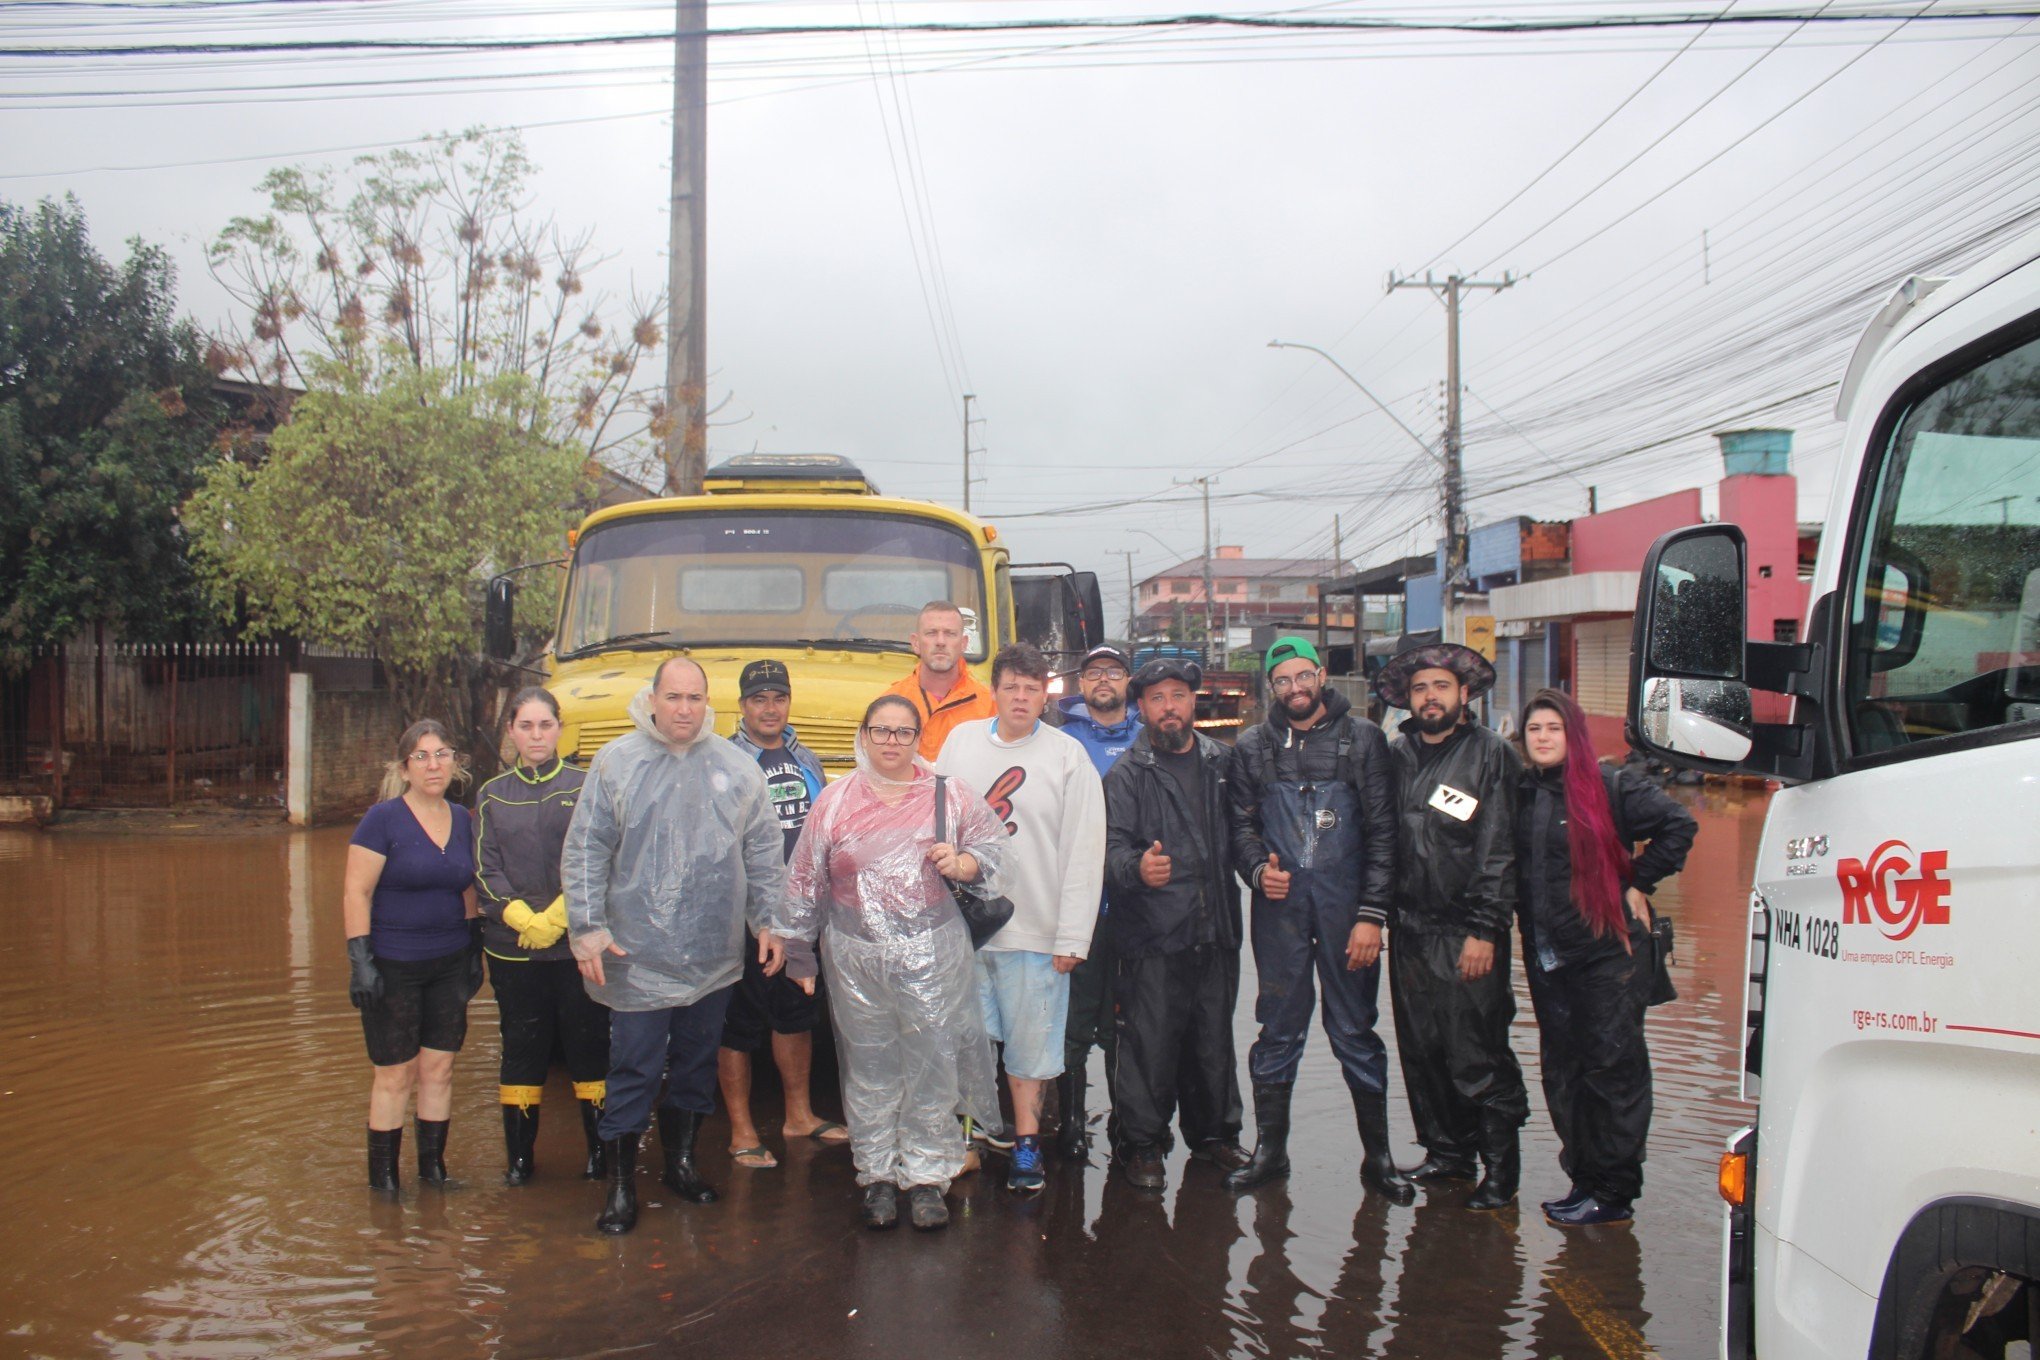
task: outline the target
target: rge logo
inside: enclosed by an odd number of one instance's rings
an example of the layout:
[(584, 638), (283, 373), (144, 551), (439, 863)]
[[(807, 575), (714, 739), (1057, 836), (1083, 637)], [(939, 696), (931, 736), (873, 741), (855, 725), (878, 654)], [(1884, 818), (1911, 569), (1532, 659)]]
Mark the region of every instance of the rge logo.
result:
[(1837, 863), (1836, 872), (1843, 899), (1843, 924), (1874, 924), (1889, 940), (1904, 940), (1922, 925), (1943, 925), (1949, 922), (1947, 851), (1926, 851), (1917, 855), (1917, 872), (1907, 876), (1914, 868), (1912, 848), (1901, 840), (1889, 840), (1878, 846), (1867, 863), (1846, 857)]

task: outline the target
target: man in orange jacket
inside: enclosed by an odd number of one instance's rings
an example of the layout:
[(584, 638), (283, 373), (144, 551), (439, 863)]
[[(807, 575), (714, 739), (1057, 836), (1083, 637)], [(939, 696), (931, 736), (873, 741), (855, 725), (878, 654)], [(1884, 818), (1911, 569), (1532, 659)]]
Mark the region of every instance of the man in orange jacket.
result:
[(888, 689), (914, 704), (922, 720), (918, 754), (932, 762), (938, 755), (949, 732), (962, 722), (995, 717), (996, 709), (991, 693), (973, 676), (963, 661), (967, 641), (960, 607), (946, 600), (924, 604), (909, 642), (920, 661), (915, 670)]

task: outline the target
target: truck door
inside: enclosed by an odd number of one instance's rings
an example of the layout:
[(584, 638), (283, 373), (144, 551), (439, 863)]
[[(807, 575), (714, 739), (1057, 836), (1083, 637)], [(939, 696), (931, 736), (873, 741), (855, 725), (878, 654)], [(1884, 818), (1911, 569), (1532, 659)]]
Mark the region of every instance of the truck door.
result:
[(1057, 672), (1072, 670), (1081, 660), (1084, 653), (1104, 640), (1101, 592), (1096, 573), (1078, 572), (1063, 563), (1015, 564), (1012, 579), (1015, 619), (1015, 639), (1041, 648)]

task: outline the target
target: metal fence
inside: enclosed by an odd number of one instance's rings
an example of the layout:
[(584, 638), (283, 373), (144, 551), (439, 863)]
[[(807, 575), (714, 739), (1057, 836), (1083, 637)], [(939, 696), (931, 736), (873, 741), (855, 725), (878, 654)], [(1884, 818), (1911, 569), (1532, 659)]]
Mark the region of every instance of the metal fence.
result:
[(60, 648), (38, 650), (23, 673), (0, 673), (0, 792), (49, 795), (58, 807), (169, 806), (199, 802), (248, 807), (282, 806), (286, 752), (288, 656), (280, 643), (129, 644), (80, 639)]

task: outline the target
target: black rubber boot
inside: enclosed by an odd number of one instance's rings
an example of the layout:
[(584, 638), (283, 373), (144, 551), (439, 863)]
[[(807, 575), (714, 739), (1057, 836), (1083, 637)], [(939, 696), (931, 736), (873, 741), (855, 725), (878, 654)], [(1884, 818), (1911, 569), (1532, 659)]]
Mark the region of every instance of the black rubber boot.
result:
[(599, 1134), (600, 1107), (592, 1101), (582, 1100), (580, 1104), (583, 1128), (588, 1154), (583, 1176), (589, 1180), (602, 1180), (606, 1173), (606, 1146)]
[(369, 1188), (395, 1195), (400, 1189), (398, 1166), (403, 1130), (399, 1128), (390, 1130), (376, 1130), (370, 1127), (367, 1132), (368, 1180)]
[(1512, 1204), (1518, 1195), (1521, 1167), (1518, 1129), (1512, 1124), (1486, 1121), (1483, 1131), (1482, 1157), (1486, 1167), (1486, 1174), (1467, 1201), (1466, 1208), (1474, 1210), (1496, 1210)]
[(713, 1203), (719, 1198), (717, 1192), (700, 1177), (694, 1162), (694, 1149), (699, 1126), (704, 1116), (699, 1113), (661, 1106), (656, 1113), (665, 1167), (663, 1183), (683, 1199), (696, 1204)]
[(505, 1184), (515, 1186), (528, 1183), (535, 1173), (534, 1150), (540, 1111), (536, 1105), (525, 1108), (507, 1104), (502, 1106), (507, 1165), (504, 1180)]
[(1352, 1093), (1358, 1130), (1363, 1146), (1361, 1177), (1363, 1184), (1375, 1190), (1396, 1205), (1413, 1204), (1417, 1193), (1415, 1183), (1397, 1167), (1390, 1149), (1386, 1093), (1354, 1089)]
[(1257, 1137), (1255, 1149), (1245, 1165), (1229, 1173), (1223, 1180), (1227, 1188), (1238, 1191), (1248, 1190), (1287, 1176), (1291, 1166), (1286, 1142), (1290, 1131), (1293, 1085), (1255, 1083), (1253, 1089)]
[(635, 1186), (636, 1166), (640, 1134), (630, 1133), (616, 1139), (604, 1141), (603, 1148), (608, 1187), (604, 1206), (596, 1221), (597, 1230), (606, 1234), (618, 1235), (630, 1232), (637, 1224), (638, 1208)]
[(1409, 1179), (1418, 1183), (1433, 1183), (1443, 1181), (1475, 1181), (1478, 1176), (1478, 1166), (1472, 1158), (1442, 1154), (1429, 1150), (1421, 1163), (1407, 1173)]
[(1080, 1161), (1086, 1158), (1088, 1141), (1086, 1122), (1087, 1073), (1080, 1069), (1071, 1068), (1058, 1078), (1059, 1125), (1055, 1144), (1058, 1157), (1066, 1161)]
[(419, 1179), (424, 1183), (437, 1186), (445, 1186), (449, 1179), (444, 1162), (444, 1154), (448, 1138), (450, 1120), (427, 1120), (419, 1117), (416, 1121), (417, 1161)]

